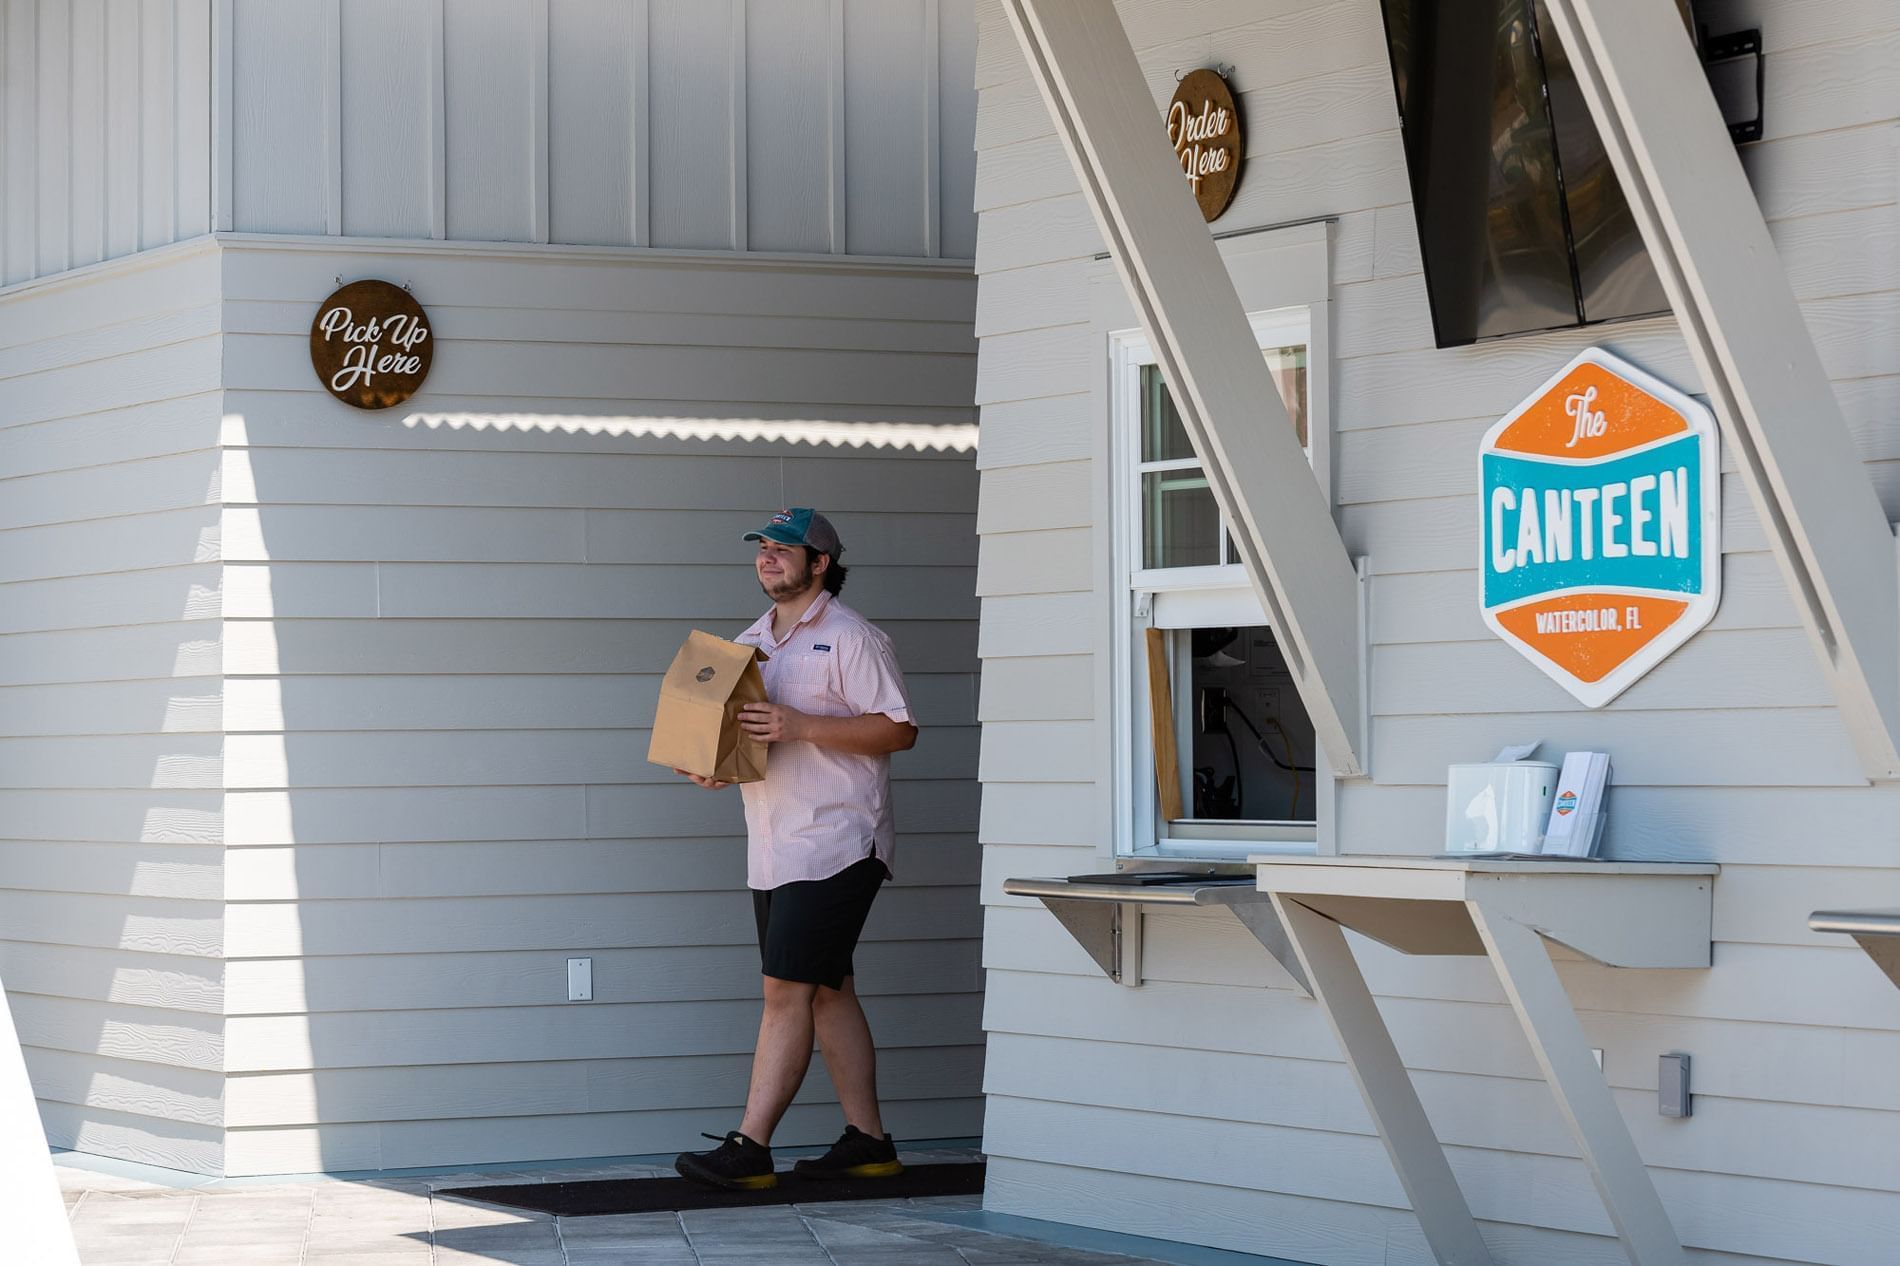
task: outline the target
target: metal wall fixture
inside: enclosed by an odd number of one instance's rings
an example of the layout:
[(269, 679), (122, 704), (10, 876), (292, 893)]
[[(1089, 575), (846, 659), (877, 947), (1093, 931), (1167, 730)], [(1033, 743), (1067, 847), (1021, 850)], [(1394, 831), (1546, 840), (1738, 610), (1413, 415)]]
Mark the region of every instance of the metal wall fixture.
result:
[[(1758, 141), (1764, 136), (1765, 68), (1762, 34), (1758, 28), (1711, 36), (1703, 26), (1699, 31), (1697, 45), (1705, 71), (1731, 137), (1737, 145)], [(1752, 108), (1752, 118), (1743, 113)]]

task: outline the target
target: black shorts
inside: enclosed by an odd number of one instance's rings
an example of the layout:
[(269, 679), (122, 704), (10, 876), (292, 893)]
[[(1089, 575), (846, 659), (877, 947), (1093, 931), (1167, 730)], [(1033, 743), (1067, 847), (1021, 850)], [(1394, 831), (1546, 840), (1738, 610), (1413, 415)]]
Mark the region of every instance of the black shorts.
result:
[(752, 890), (764, 976), (840, 989), (845, 978), (854, 975), (852, 957), (872, 903), (888, 873), (883, 862), (873, 855), (821, 880), (792, 882), (770, 890)]

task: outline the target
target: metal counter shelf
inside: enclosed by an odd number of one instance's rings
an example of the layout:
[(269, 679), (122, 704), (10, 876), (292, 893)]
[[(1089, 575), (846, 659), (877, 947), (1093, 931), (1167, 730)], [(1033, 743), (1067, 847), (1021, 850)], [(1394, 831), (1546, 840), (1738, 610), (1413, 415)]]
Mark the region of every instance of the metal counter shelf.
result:
[(1858, 911), (1816, 911), (1809, 918), (1810, 929), (1817, 932), (1838, 933), (1851, 936), (1896, 986), (1900, 988), (1900, 908)]

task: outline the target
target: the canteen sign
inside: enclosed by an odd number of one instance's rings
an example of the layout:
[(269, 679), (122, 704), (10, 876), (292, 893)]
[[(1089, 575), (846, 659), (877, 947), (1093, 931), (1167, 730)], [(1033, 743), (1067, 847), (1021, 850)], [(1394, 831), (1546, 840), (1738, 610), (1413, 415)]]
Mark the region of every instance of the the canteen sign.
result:
[(385, 280), (361, 280), (341, 287), (325, 300), (314, 318), (310, 334), (311, 363), (326, 390), (344, 402), (360, 409), (384, 409), (404, 402), (420, 388), (432, 364), (434, 338), (426, 313), (408, 291)]
[(1720, 599), (1720, 478), (1716, 427), (1708, 408), (1598, 348), (1578, 357), (1487, 432), (1481, 448), (1481, 607), (1487, 624), (1587, 707), (1602, 707), (1680, 646), (1712, 618)]

